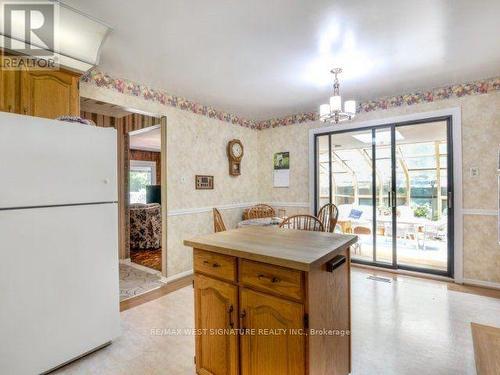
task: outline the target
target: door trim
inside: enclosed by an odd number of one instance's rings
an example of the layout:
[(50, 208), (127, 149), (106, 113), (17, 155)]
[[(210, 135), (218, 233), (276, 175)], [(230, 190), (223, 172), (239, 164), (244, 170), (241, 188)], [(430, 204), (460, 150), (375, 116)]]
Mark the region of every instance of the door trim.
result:
[(463, 283), (463, 218), (462, 195), (462, 164), (461, 107), (455, 107), (446, 109), (378, 119), (365, 121), (356, 121), (325, 127), (320, 127), (309, 130), (309, 203), (311, 211), (315, 213), (315, 188), (316, 182), (315, 163), (316, 159), (315, 150), (316, 145), (315, 140), (317, 135), (325, 134), (335, 132), (343, 132), (404, 123), (419, 123), (428, 120), (450, 117), (452, 121), (452, 136), (451, 140), (452, 144), (453, 162), (453, 196), (454, 218), (453, 265), (453, 278), (456, 283)]

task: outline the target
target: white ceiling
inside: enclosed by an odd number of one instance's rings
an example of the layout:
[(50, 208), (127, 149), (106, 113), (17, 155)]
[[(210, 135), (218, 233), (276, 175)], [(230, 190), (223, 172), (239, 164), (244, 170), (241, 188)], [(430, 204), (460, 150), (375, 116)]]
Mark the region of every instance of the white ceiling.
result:
[(315, 110), (330, 96), (331, 88), (330, 67), (341, 66), (346, 71), (341, 80), (341, 89), (345, 97), (364, 100), (421, 89), (500, 75), (500, 47), (498, 49), (500, 0), (377, 0), (258, 0), (246, 1), (224, 0), (146, 0), (133, 2), (118, 0), (64, 0), (69, 4), (110, 24), (115, 29), (103, 46), (100, 68), (112, 75), (129, 79), (251, 119), (259, 120)]
[(154, 127), (146, 128), (141, 130), (130, 133), (130, 149), (161, 152), (161, 130), (159, 126)]

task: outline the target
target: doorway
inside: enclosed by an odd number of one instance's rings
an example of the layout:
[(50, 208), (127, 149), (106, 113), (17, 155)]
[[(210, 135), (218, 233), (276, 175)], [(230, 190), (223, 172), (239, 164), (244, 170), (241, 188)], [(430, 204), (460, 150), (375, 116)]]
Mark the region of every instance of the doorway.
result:
[(335, 204), (339, 208), (338, 232), (358, 235), (359, 241), (352, 249), (352, 262), (389, 268), (409, 270), (453, 277), (453, 180), (452, 129), (451, 116), (432, 119), (319, 134), (315, 134), (315, 211), (328, 202)]
[(161, 152), (162, 148), (161, 125), (154, 125), (129, 132), (129, 156), (128, 187), (130, 230), (130, 258), (133, 263), (161, 272), (162, 268), (162, 222), (161, 189), (163, 181), (161, 173)]

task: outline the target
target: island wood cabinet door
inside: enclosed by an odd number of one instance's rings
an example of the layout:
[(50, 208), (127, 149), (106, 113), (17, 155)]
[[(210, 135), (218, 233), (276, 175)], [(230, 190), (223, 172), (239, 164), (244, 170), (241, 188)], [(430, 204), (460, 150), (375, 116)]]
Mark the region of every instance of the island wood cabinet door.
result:
[(53, 119), (63, 115), (68, 115), (79, 116), (79, 75), (64, 71), (46, 71), (42, 70), (38, 71), (31, 71), (26, 69), (21, 71), (20, 104), (21, 114), (46, 118)]
[(304, 328), (304, 305), (247, 289), (240, 288), (240, 326), (242, 330), (246, 329), (249, 334), (241, 335), (241, 375), (261, 375), (265, 374), (282, 375), (305, 375), (305, 337), (298, 331)]
[(206, 330), (196, 334), (196, 370), (199, 375), (238, 375), (238, 338), (236, 334), (225, 334), (221, 332), (214, 332), (210, 330), (228, 330), (232, 328), (237, 328), (238, 306), (238, 291), (237, 286), (197, 274), (194, 279), (195, 299), (195, 324), (197, 330)]

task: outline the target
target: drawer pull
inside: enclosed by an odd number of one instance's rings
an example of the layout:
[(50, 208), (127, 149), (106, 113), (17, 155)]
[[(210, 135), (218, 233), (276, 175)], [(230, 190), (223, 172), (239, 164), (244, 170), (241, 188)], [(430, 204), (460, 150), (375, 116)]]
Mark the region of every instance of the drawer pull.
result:
[(233, 304), (232, 306), (231, 304), (228, 310), (229, 320), (229, 325), (232, 330), (234, 327), (233, 316), (232, 314), (234, 310)]
[(281, 280), (278, 278), (274, 276), (272, 276), (272, 277), (261, 274), (259, 274), (258, 277), (259, 280), (264, 279), (268, 280), (272, 283), (279, 283)]
[(332, 272), (346, 262), (346, 257), (344, 256), (338, 255), (335, 257), (326, 264), (326, 268), (328, 272)]
[(203, 263), (209, 265), (210, 265), (214, 268), (222, 267), (221, 266), (221, 265), (215, 262), (213, 263), (210, 262), (205, 260)]

